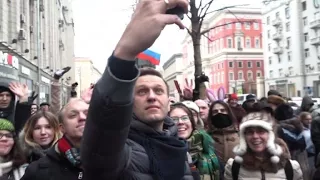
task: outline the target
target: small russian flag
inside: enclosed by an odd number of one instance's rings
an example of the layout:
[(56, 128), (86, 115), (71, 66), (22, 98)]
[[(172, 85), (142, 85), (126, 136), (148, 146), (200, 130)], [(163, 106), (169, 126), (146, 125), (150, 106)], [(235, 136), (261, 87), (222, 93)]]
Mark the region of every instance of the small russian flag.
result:
[(146, 60), (155, 65), (159, 65), (160, 61), (160, 56), (161, 56), (160, 54), (155, 52), (148, 49), (146, 50), (145, 51), (140, 53), (141, 54), (138, 54), (137, 58), (142, 60)]

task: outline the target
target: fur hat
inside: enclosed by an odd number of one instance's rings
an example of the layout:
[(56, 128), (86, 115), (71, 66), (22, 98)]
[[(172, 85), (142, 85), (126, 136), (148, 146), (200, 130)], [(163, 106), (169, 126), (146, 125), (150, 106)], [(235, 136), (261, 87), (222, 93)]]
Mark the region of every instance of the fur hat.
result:
[(282, 97), (275, 95), (269, 95), (267, 101), (268, 99), (268, 103), (273, 104), (277, 106), (281, 104), (284, 104), (285, 102), (285, 101)]
[(245, 132), (246, 128), (251, 127), (260, 127), (268, 131), (269, 135), (269, 138), (267, 144), (267, 148), (268, 152), (272, 155), (271, 158), (271, 162), (275, 164), (279, 163), (280, 161), (280, 157), (283, 152), (281, 146), (275, 143), (275, 139), (276, 139), (273, 129), (273, 122), (274, 122), (272, 117), (266, 113), (259, 112), (255, 112), (249, 114), (243, 118), (239, 128), (239, 137), (240, 135), (239, 145), (235, 146), (233, 150), (236, 156), (235, 157), (235, 161), (239, 163), (243, 163), (243, 159), (242, 156), (247, 153), (247, 144), (245, 138)]

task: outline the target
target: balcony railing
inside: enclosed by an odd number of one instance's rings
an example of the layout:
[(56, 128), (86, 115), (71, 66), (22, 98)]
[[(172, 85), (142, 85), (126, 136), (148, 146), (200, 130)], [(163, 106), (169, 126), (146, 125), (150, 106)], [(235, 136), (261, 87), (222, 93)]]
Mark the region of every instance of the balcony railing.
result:
[(315, 18), (314, 20), (310, 21), (310, 25), (309, 23), (311, 29), (319, 29), (320, 27), (320, 18)]
[(273, 48), (273, 53), (276, 54), (282, 54), (283, 52), (283, 48), (281, 47), (275, 47), (277, 48)]

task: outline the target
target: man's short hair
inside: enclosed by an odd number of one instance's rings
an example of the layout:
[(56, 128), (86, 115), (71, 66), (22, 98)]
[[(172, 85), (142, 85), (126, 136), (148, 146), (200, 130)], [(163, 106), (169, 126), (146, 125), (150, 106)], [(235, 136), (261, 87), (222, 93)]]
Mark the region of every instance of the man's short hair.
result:
[(50, 106), (50, 104), (46, 102), (44, 102), (40, 104), (40, 107), (48, 105), (46, 106)]
[(167, 94), (169, 95), (169, 87), (167, 83), (159, 71), (158, 71), (153, 68), (147, 67), (143, 67), (145, 68), (140, 68), (140, 74), (139, 78), (140, 77), (148, 75), (156, 76), (162, 79), (166, 86), (167, 90)]
[(83, 99), (79, 98), (70, 98), (66, 105), (63, 106), (58, 113), (58, 119), (59, 123), (63, 123), (64, 118), (64, 114), (67, 107), (73, 102), (77, 101), (81, 101), (85, 103), (85, 101)]

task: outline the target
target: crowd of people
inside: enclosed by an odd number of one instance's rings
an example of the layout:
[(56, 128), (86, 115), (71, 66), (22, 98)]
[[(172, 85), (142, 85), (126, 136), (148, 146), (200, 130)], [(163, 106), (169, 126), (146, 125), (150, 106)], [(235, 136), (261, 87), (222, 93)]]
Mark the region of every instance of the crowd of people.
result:
[(187, 12), (188, 0), (142, 0), (138, 3), (135, 13), (109, 59), (107, 67), (100, 80), (81, 93), (81, 98), (75, 97), (77, 93), (72, 90), (69, 102), (61, 107), (60, 96), (60, 78), (71, 69), (68, 67), (56, 72), (52, 84), (52, 102), (42, 103), (39, 107), (32, 103), (37, 97), (34, 93), (30, 96), (26, 85), (14, 82), (0, 87), (0, 180), (74, 180), (78, 179), (99, 180), (137, 179), (142, 180), (197, 180), (276, 179), (301, 180), (320, 179), (320, 162), (317, 157), (320, 150), (320, 109), (314, 105), (310, 97), (304, 97), (301, 108), (294, 112), (291, 107), (277, 91), (269, 91), (267, 97), (258, 99), (250, 94), (242, 105), (238, 104), (236, 94), (229, 95), (227, 103), (223, 101), (208, 102), (200, 99), (193, 101), (182, 99), (176, 103), (169, 95), (169, 87), (158, 71), (149, 68), (137, 69), (135, 62), (135, 57), (154, 43), (166, 25), (177, 24), (182, 30), (184, 27), (179, 17), (172, 14), (165, 14), (166, 10), (178, 6)]

